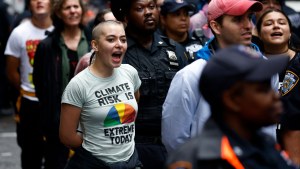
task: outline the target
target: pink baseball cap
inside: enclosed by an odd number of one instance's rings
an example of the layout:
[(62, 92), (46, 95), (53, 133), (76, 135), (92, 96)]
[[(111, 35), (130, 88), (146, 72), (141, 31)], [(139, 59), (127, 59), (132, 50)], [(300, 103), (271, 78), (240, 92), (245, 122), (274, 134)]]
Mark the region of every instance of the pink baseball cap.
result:
[(263, 5), (260, 2), (252, 0), (211, 0), (211, 1), (208, 6), (208, 21), (214, 20), (215, 19), (225, 14), (234, 16), (238, 16), (242, 15), (248, 11), (249, 9), (254, 12), (258, 12), (262, 10), (263, 9)]

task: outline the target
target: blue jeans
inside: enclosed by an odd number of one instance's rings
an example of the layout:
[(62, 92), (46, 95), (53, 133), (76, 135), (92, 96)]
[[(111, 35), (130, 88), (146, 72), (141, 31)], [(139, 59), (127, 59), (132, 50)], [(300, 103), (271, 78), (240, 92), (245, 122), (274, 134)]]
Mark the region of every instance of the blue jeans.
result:
[(128, 161), (120, 162), (109, 164), (95, 157), (89, 152), (83, 148), (81, 147), (80, 147), (75, 150), (75, 154), (74, 155), (69, 161), (65, 168), (66, 169), (142, 169), (142, 165), (140, 161), (139, 160), (137, 151), (135, 151)]

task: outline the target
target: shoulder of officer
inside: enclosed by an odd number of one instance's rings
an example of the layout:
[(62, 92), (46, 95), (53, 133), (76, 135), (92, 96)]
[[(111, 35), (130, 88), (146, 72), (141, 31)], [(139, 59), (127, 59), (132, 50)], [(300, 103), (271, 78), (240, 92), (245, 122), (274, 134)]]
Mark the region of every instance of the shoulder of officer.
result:
[(163, 35), (159, 35), (162, 40), (167, 44), (172, 46), (176, 46), (176, 42), (173, 40)]

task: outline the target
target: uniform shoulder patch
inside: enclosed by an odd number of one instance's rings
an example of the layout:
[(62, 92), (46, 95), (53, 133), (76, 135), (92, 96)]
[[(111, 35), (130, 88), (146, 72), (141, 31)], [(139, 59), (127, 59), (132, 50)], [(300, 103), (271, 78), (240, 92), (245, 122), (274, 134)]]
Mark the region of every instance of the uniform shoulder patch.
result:
[(294, 72), (290, 71), (286, 71), (286, 72), (281, 88), (281, 95), (283, 96), (290, 92), (296, 85), (298, 83), (299, 79), (299, 77)]

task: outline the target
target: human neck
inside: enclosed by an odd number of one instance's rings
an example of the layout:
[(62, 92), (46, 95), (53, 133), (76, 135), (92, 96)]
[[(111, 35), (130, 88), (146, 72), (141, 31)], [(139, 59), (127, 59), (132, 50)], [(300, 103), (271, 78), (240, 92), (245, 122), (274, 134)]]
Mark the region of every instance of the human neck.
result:
[[(229, 115), (224, 117), (224, 122), (229, 128), (235, 132), (242, 138), (246, 140), (252, 140), (253, 137), (257, 130), (256, 130), (253, 125), (253, 128), (249, 128), (249, 126), (243, 122), (240, 121), (242, 120), (235, 116), (231, 116)], [(229, 114), (228, 112), (227, 114)]]
[(42, 16), (32, 16), (31, 19), (32, 24), (36, 27), (41, 29), (45, 29), (49, 28), (52, 24), (52, 21), (49, 15), (44, 15)]
[(290, 60), (293, 59), (294, 55), (295, 57), (296, 52), (288, 48), (287, 49), (281, 48), (283, 49), (278, 48), (274, 49), (266, 48), (268, 49), (265, 49), (264, 55), (268, 57), (268, 56), (277, 55), (285, 55), (289, 56)]
[(64, 36), (68, 36), (69, 38), (69, 36), (74, 37), (74, 35), (77, 36), (75, 35), (80, 35), (81, 33), (81, 29), (77, 26), (75, 27), (65, 27), (62, 33)]
[(127, 29), (126, 30), (126, 34), (130, 35), (130, 36), (136, 40), (134, 41), (138, 41), (136, 42), (141, 45), (147, 49), (151, 49), (152, 44), (154, 35), (153, 37), (154, 32), (148, 31), (143, 31), (130, 28), (129, 28)]
[(216, 38), (216, 41), (218, 45), (221, 49), (231, 46), (233, 44), (230, 44), (226, 43), (223, 39), (219, 38)]
[(166, 35), (171, 39), (172, 39), (177, 42), (180, 43), (185, 42), (188, 36), (188, 32), (177, 34), (171, 34), (170, 32), (166, 31)]
[(265, 47), (265, 51), (264, 54), (267, 55), (274, 55), (287, 54), (289, 52), (289, 48), (287, 46), (285, 47), (281, 47), (277, 46), (273, 47), (267, 46), (269, 47), (263, 46)]
[(153, 36), (146, 35), (142, 36), (144, 35), (131, 34), (132, 37), (141, 45), (147, 49), (150, 49), (152, 44), (153, 38)]
[(75, 28), (71, 27), (73, 28), (68, 29), (70, 28), (65, 28), (62, 33), (61, 33), (65, 43), (68, 48), (75, 51), (77, 50), (79, 42), (81, 38), (81, 29), (78, 27), (73, 27)]
[(90, 67), (89, 65), (90, 70), (95, 76), (103, 78), (107, 78), (113, 75), (113, 70), (115, 69), (107, 69), (99, 63), (98, 64), (99, 60), (98, 58), (98, 61), (96, 57), (95, 60), (91, 65)]

